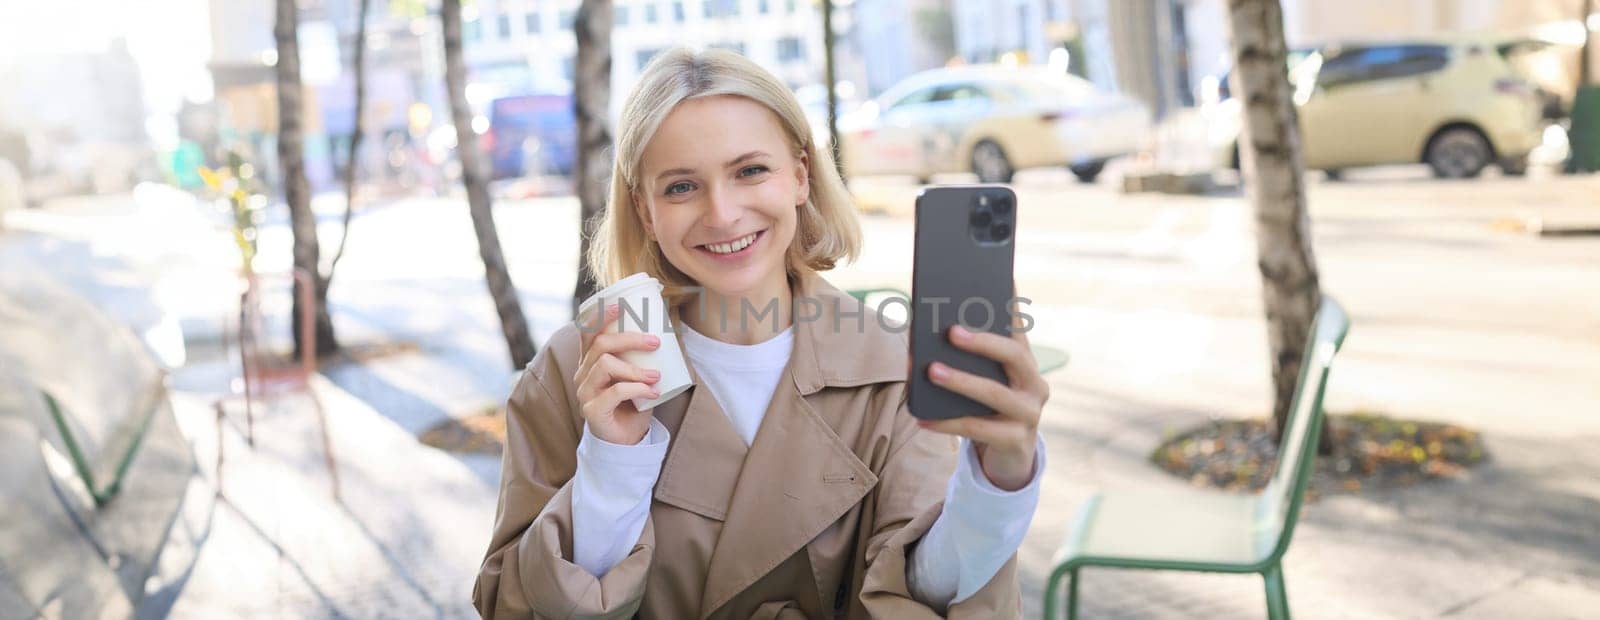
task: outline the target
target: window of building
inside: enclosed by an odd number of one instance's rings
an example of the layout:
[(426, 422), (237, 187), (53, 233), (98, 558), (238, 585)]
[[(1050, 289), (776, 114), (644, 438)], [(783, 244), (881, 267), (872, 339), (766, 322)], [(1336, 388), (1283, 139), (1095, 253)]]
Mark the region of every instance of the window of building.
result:
[(728, 17), (735, 17), (739, 15), (739, 11), (738, 0), (702, 0), (703, 16), (708, 19)]
[(644, 6), (644, 21), (648, 24), (654, 24), (659, 23), (657, 5), (653, 2), (647, 2)]
[(770, 13), (769, 0), (758, 0), (757, 6), (757, 10), (758, 14), (765, 15)]
[(539, 33), (541, 29), (540, 16), (536, 9), (525, 14), (525, 28), (528, 34), (532, 35)]
[(575, 71), (575, 58), (571, 56), (568, 56), (563, 59), (563, 74), (568, 81), (572, 81), (574, 79)]
[(497, 36), (502, 39), (507, 39), (511, 37), (511, 17), (507, 14), (501, 14), (496, 17), (496, 28)]
[(615, 5), (613, 12), (613, 25), (618, 27), (623, 26), (627, 26), (629, 21), (629, 6), (625, 5)]
[(482, 37), (482, 24), (481, 20), (466, 21), (462, 25), (462, 36), (464, 41), (468, 43), (475, 43), (481, 41)]
[(797, 37), (783, 37), (777, 40), (777, 57), (780, 62), (791, 62), (803, 60), (804, 56), (804, 51), (802, 41)]
[(682, 0), (674, 0), (673, 5), (673, 18), (675, 23), (683, 23), (686, 18), (686, 13)]
[(786, 13), (791, 14), (796, 13), (797, 9), (797, 4), (796, 0), (786, 0), (785, 5), (785, 9)]
[(572, 30), (574, 28), (575, 20), (575, 13), (571, 10), (564, 10), (559, 12), (558, 22), (561, 28), (568, 30)]

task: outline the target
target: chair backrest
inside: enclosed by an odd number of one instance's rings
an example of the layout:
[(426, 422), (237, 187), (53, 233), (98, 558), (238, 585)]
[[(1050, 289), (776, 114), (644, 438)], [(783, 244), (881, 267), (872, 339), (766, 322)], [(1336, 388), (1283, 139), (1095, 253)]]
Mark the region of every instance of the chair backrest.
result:
[(1277, 468), (1260, 497), (1256, 517), (1257, 548), (1263, 561), (1279, 558), (1286, 551), (1313, 466), (1324, 416), (1322, 403), (1332, 363), (1349, 329), (1349, 317), (1333, 298), (1324, 297), (1314, 320), (1300, 370), (1286, 425), (1279, 448)]

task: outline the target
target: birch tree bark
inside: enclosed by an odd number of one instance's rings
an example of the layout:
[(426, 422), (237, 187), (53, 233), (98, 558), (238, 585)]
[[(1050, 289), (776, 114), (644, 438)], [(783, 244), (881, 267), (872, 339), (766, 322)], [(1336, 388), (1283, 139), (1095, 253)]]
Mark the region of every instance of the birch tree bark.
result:
[(613, 4), (611, 0), (582, 0), (574, 24), (577, 47), (574, 74), (574, 102), (578, 136), (578, 152), (574, 172), (577, 193), (580, 203), (580, 244), (577, 276), (571, 303), (572, 314), (576, 317), (578, 305), (596, 291), (595, 275), (591, 272), (587, 259), (593, 235), (593, 229), (606, 202), (613, 155), (609, 116), (612, 55), (611, 34), (613, 19)]
[(452, 117), (457, 139), (456, 151), (460, 162), (470, 212), (488, 287), (496, 309), (514, 368), (523, 368), (534, 358), (536, 348), (505, 263), (494, 219), (477, 135), (471, 126), (472, 112), (465, 95), (466, 71), (462, 50), (461, 0), (442, 0), (440, 9), (446, 62), (445, 76)]
[[(1258, 255), (1258, 266), (1262, 279), (1274, 397), (1273, 413), (1281, 440), (1301, 365), (1301, 359), (1321, 296), (1307, 210), (1302, 147), (1292, 84), (1288, 81), (1282, 9), (1279, 0), (1230, 0), (1234, 67), (1231, 87), (1243, 103), (1244, 124), (1239, 146), (1246, 197), (1253, 207)], [(1325, 449), (1331, 433), (1323, 433)]]
[[(298, 18), (296, 0), (276, 0), (274, 32), (277, 55), (275, 69), (278, 111), (278, 135), (277, 148), (285, 201), (289, 211), (293, 244), (292, 254), (294, 267), (309, 275), (314, 293), (315, 353), (320, 357), (336, 352), (338, 347), (326, 301), (326, 290), (320, 270), (319, 257), (320, 251), (314, 215), (310, 208), (309, 185), (305, 174), (303, 132), (302, 126), (303, 98), (298, 41)], [(296, 278), (293, 287), (292, 327), (295, 355), (299, 358), (306, 344), (302, 342), (302, 282)]]

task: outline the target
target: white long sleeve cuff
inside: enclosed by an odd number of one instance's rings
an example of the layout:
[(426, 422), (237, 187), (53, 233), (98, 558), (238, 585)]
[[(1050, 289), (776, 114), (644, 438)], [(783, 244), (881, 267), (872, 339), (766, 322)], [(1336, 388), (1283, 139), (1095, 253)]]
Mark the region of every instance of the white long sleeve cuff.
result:
[(1020, 547), (1039, 502), (1041, 482), (1045, 466), (1045, 446), (1041, 435), (1037, 442), (1033, 477), (1024, 488), (1014, 491), (1005, 491), (997, 487), (984, 476), (973, 442), (963, 437), (957, 469), (949, 480), (943, 510), (913, 552), (907, 578), (910, 591), (917, 600), (941, 610), (970, 597), (991, 580)]
[(592, 435), (586, 422), (577, 451), (577, 459), (572, 497), (574, 562), (597, 577), (602, 576), (625, 557), (640, 538), (649, 513), (653, 493), (670, 441), (670, 431), (652, 417), (646, 438), (637, 445), (625, 445), (608, 442)]

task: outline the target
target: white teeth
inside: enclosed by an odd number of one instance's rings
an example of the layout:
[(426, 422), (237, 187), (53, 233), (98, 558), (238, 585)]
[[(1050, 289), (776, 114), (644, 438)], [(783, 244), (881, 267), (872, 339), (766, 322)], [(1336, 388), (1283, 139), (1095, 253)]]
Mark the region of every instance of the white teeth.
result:
[(709, 244), (705, 246), (710, 252), (721, 254), (727, 254), (736, 252), (742, 250), (753, 242), (757, 236), (755, 233), (729, 243)]

